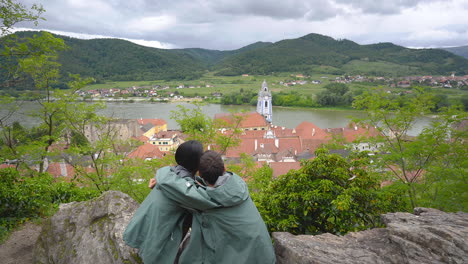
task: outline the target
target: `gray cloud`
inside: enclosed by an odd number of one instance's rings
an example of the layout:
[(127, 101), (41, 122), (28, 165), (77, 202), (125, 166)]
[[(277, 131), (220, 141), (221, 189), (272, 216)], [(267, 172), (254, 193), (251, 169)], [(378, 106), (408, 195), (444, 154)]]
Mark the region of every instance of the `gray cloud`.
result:
[(420, 3), (426, 4), (431, 2), (442, 1), (444, 0), (386, 0), (382, 1), (376, 0), (335, 0), (337, 3), (345, 5), (361, 11), (361, 12), (371, 14), (395, 14), (400, 12), (406, 8), (416, 7)]

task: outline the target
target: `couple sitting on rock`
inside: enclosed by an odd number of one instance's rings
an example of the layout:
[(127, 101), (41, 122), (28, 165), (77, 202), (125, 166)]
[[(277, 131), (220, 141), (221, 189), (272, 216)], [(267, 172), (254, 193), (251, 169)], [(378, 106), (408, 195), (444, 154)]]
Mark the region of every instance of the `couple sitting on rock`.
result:
[[(150, 181), (150, 188), (156, 185), (138, 209), (124, 232), (124, 240), (130, 246), (139, 249), (139, 253), (145, 264), (154, 263), (168, 264), (177, 263), (275, 263), (275, 255), (267, 229), (258, 211), (250, 197), (246, 183), (236, 174), (225, 171), (224, 164), (219, 154), (213, 151), (207, 151), (203, 154), (203, 145), (197, 141), (187, 141), (179, 146), (175, 154), (175, 158), (178, 165), (173, 167), (163, 167), (157, 171), (155, 180)], [(186, 236), (186, 224), (190, 225), (191, 218), (191, 232)], [(200, 177), (194, 175), (198, 172)]]

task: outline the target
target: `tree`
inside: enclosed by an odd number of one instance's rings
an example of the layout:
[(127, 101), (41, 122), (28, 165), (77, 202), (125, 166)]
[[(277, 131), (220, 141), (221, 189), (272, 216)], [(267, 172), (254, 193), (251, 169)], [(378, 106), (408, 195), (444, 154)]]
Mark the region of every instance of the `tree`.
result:
[(41, 16), (44, 11), (41, 5), (34, 4), (28, 9), (25, 5), (12, 0), (0, 0), (0, 19), (2, 20), (2, 24), (0, 25), (1, 33), (0, 37), (2, 37), (10, 33), (11, 33), (11, 28), (16, 24), (20, 22), (30, 21), (37, 25), (39, 20), (44, 20)]
[(209, 145), (221, 154), (225, 154), (228, 148), (237, 146), (240, 141), (240, 135), (242, 132), (240, 125), (243, 119), (243, 115), (238, 113), (233, 113), (228, 117), (229, 121), (222, 119), (212, 120), (203, 113), (202, 108), (202, 104), (198, 103), (194, 103), (194, 108), (189, 108), (182, 105), (178, 105), (178, 111), (171, 111), (171, 118), (175, 120), (179, 125), (182, 132), (189, 136), (188, 139), (193, 140), (198, 140), (205, 146)]
[(321, 92), (317, 94), (317, 101), (320, 105), (325, 106), (331, 106), (350, 105), (353, 99), (353, 94), (349, 90), (349, 89), (345, 84), (339, 83), (331, 83), (324, 86), (326, 90)]
[[(374, 143), (379, 145), (380, 155), (376, 156), (376, 165), (385, 171), (389, 172), (391, 179), (405, 186), (407, 195), (412, 208), (423, 205), (433, 205), (437, 208), (444, 210), (468, 210), (463, 203), (466, 199), (466, 192), (452, 187), (461, 186), (466, 190), (467, 186), (466, 176), (467, 164), (459, 158), (468, 155), (466, 146), (467, 134), (466, 126), (458, 129), (456, 125), (466, 123), (467, 115), (455, 107), (451, 108), (440, 108), (436, 117), (432, 119), (430, 125), (426, 127), (416, 136), (409, 136), (409, 131), (418, 120), (431, 112), (437, 102), (431, 93), (418, 88), (413, 91), (412, 95), (397, 98), (381, 89), (377, 89), (370, 92), (366, 92), (356, 98), (353, 104), (354, 108), (363, 109), (368, 113), (367, 117), (354, 120), (364, 125), (376, 126), (382, 135), (373, 139)], [(450, 198), (440, 194), (451, 192)]]
[[(20, 40), (13, 36), (8, 36), (8, 38), (2, 38), (3, 49), (0, 53), (3, 57), (14, 60), (8, 61), (6, 69), (7, 79), (5, 84), (10, 85), (10, 78), (16, 79), (19, 73), (28, 74), (33, 81), (36, 88), (43, 93), (36, 98), (41, 106), (41, 110), (33, 114), (43, 120), (42, 127), (37, 128), (42, 141), (37, 141), (30, 147), (35, 149), (29, 153), (38, 154), (40, 172), (43, 172), (43, 168), (45, 155), (50, 147), (60, 135), (60, 127), (63, 127), (61, 105), (57, 103), (53, 102), (51, 86), (59, 76), (58, 69), (60, 65), (56, 62), (57, 58), (57, 52), (66, 48), (62, 39), (55, 38), (49, 33), (43, 32), (40, 36), (34, 35), (33, 37)], [(1, 28), (2, 30), (2, 36), (10, 33), (11, 27), (17, 23), (24, 21), (32, 21), (36, 24), (44, 11), (41, 6), (33, 5), (30, 11), (22, 4), (9, 0), (2, 0), (2, 5), (0, 13), (2, 20)], [(17, 160), (21, 160), (25, 154), (13, 149), (12, 141), (10, 139), (9, 144), (10, 154), (16, 155)], [(5, 118), (2, 118), (2, 129), (4, 129), (4, 140), (11, 129)], [(11, 108), (8, 112), (7, 117), (15, 110)]]
[(349, 90), (349, 89), (346, 84), (340, 83), (330, 83), (324, 86), (324, 88), (330, 92), (337, 95), (342, 96), (348, 92)]
[(404, 208), (404, 204), (395, 192), (380, 188), (380, 178), (376, 173), (369, 169), (370, 160), (366, 153), (355, 154), (347, 159), (335, 154), (330, 154), (324, 149), (316, 150), (316, 159), (303, 161), (299, 170), (293, 170), (272, 180), (262, 191), (255, 195), (255, 201), (270, 231), (285, 231), (297, 234), (318, 234), (327, 232), (339, 234), (381, 226), (380, 219), (380, 214), (397, 210)]

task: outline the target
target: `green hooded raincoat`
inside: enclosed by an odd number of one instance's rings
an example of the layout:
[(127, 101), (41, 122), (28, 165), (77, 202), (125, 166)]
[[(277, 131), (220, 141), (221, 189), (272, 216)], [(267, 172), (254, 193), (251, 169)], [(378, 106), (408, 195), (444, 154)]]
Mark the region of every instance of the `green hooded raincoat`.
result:
[[(275, 263), (275, 255), (268, 231), (258, 211), (250, 197), (247, 185), (238, 175), (228, 172), (219, 177), (214, 187), (207, 187), (194, 183), (192, 178), (171, 177), (161, 174), (156, 175), (157, 184), (167, 198), (177, 202), (183, 207), (197, 209), (193, 214), (193, 220), (190, 240), (179, 260), (179, 264), (194, 264), (199, 263), (212, 264), (229, 263), (244, 264), (248, 263), (257, 264), (268, 264)], [(221, 207), (205, 209), (201, 208), (200, 197), (207, 197), (207, 202), (223, 205)]]
[[(185, 218), (189, 212), (174, 201), (165, 197), (157, 185), (150, 193), (138, 208), (126, 229), (123, 236), (125, 242), (130, 246), (139, 249), (139, 254), (145, 264), (172, 264), (175, 259), (179, 245), (182, 239), (182, 226)], [(161, 177), (169, 179), (184, 179), (186, 178), (191, 180), (191, 174), (181, 166), (163, 167), (156, 172), (156, 178)], [(202, 210), (218, 207), (219, 204), (212, 202), (207, 195), (203, 196), (203, 193), (194, 192), (191, 198), (198, 208)]]

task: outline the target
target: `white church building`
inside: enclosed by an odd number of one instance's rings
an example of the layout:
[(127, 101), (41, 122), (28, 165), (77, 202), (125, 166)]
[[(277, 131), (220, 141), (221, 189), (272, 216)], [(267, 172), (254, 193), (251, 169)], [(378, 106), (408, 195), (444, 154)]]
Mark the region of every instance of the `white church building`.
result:
[(271, 123), (272, 121), (272, 97), (271, 93), (268, 88), (266, 81), (264, 80), (262, 84), (262, 87), (258, 94), (257, 111), (260, 114), (264, 117), (267, 122)]

